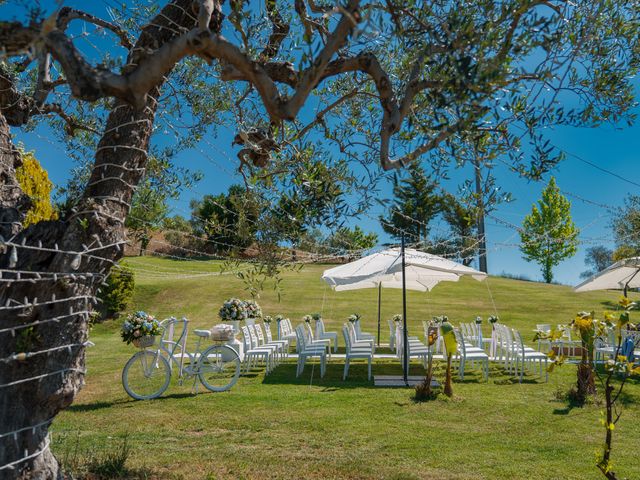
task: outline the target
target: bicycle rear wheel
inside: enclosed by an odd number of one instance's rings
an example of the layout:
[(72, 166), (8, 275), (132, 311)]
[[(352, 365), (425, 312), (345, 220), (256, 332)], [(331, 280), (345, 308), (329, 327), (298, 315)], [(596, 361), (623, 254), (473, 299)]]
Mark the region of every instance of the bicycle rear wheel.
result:
[(157, 351), (144, 350), (137, 353), (130, 358), (123, 369), (122, 376), (122, 383), (125, 390), (132, 398), (139, 400), (146, 400), (158, 397), (168, 388), (170, 381), (171, 373), (168, 361)]
[(237, 381), (239, 377), (241, 369), (241, 363), (237, 352), (233, 349), (224, 345), (213, 345), (204, 351), (201, 356), (199, 361), (198, 368), (200, 380), (205, 387), (211, 391), (216, 392), (226, 391), (233, 387)]

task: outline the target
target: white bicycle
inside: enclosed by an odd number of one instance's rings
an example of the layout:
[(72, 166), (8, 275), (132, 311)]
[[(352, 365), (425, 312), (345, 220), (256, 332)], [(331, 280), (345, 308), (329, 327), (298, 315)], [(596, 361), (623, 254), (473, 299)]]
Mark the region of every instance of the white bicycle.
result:
[[(174, 365), (178, 370), (179, 382), (181, 386), (185, 378), (194, 378), (193, 390), (197, 394), (198, 380), (209, 390), (213, 392), (227, 391), (235, 385), (241, 372), (241, 363), (238, 353), (232, 348), (223, 344), (214, 344), (200, 351), (201, 340), (210, 338), (210, 330), (193, 330), (198, 339), (196, 349), (193, 354), (186, 351), (188, 319), (179, 320), (171, 318), (160, 323), (163, 330), (159, 346), (145, 346), (127, 361), (122, 373), (122, 383), (125, 390), (133, 399), (146, 400), (159, 397), (169, 386)], [(173, 341), (175, 330), (180, 324), (182, 329), (177, 341)]]

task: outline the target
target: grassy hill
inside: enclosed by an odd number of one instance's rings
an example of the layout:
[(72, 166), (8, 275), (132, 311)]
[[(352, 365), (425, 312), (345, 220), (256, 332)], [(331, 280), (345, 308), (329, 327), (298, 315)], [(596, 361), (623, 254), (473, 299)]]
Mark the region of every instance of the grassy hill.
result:
[[(86, 385), (74, 405), (58, 417), (53, 426), (53, 449), (68, 465), (102, 464), (126, 436), (131, 450), (128, 477), (188, 479), (215, 478), (283, 478), (592, 479), (600, 478), (593, 462), (603, 439), (598, 404), (574, 409), (561, 396), (575, 379), (575, 367), (568, 365), (553, 373), (548, 384), (531, 374), (521, 385), (495, 365), (486, 384), (477, 371), (454, 385), (455, 398), (415, 404), (408, 389), (376, 389), (366, 379), (366, 366), (354, 364), (348, 382), (341, 381), (342, 363), (334, 359), (322, 380), (317, 369), (307, 368), (298, 380), (293, 362), (282, 366), (266, 378), (260, 370), (242, 378), (230, 393), (191, 395), (191, 385), (172, 385), (162, 398), (145, 403), (130, 400), (120, 385), (121, 370), (134, 349), (123, 344), (118, 337), (119, 321), (96, 326), (90, 335), (96, 346), (88, 351)], [(419, 320), (446, 313), (454, 324), (497, 312), (503, 322), (520, 329), (529, 340), (536, 323), (568, 323), (579, 310), (612, 308), (620, 294), (613, 292), (575, 293), (568, 287), (493, 278), (481, 283), (468, 278), (456, 283), (442, 283), (429, 293), (410, 292), (408, 296), (410, 330), (419, 334)], [(216, 315), (221, 302), (230, 296), (246, 297), (241, 280), (230, 274), (219, 274), (221, 265), (216, 262), (170, 260), (154, 258), (131, 258), (126, 261), (136, 269), (137, 288), (131, 309), (143, 309), (159, 316), (188, 316), (192, 327), (208, 327), (219, 322)], [(322, 312), (329, 329), (336, 331), (350, 313), (361, 313), (365, 330), (375, 332), (377, 297), (376, 289), (334, 293), (319, 279), (325, 266), (311, 265), (298, 272), (284, 273), (281, 301), (269, 285), (259, 300), (265, 314), (290, 316), (295, 325), (305, 313)], [(635, 453), (640, 437), (638, 428), (640, 388), (634, 379), (626, 391), (624, 417), (615, 432), (614, 468), (625, 478), (640, 478), (640, 468)], [(382, 290), (383, 342), (389, 337), (385, 319), (401, 311), (401, 291)], [(374, 373), (400, 373), (397, 362), (386, 361), (374, 364)], [(415, 364), (415, 374), (423, 371)]]

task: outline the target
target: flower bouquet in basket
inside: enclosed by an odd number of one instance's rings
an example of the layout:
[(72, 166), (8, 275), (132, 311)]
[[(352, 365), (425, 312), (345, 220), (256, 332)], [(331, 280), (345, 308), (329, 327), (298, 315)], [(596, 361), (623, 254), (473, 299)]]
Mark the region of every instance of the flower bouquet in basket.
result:
[(132, 343), (139, 348), (152, 346), (155, 342), (155, 337), (161, 334), (160, 323), (151, 315), (143, 311), (139, 311), (128, 315), (121, 329), (121, 336), (124, 342), (128, 344)]

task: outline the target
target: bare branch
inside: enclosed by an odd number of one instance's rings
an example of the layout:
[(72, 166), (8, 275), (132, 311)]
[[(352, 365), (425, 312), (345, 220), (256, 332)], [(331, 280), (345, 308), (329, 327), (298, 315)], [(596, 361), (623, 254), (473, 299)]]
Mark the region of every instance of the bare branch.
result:
[(110, 22), (104, 20), (82, 11), (68, 7), (62, 7), (58, 13), (56, 21), (58, 29), (64, 31), (72, 20), (77, 19), (83, 20), (109, 30), (119, 37), (121, 45), (129, 51), (133, 46), (126, 32), (118, 26)]
[(48, 114), (52, 113), (57, 115), (64, 120), (66, 124), (65, 129), (66, 133), (70, 136), (74, 136), (77, 130), (84, 130), (98, 135), (100, 132), (78, 121), (73, 117), (66, 113), (61, 105), (57, 103), (52, 103), (50, 104), (46, 104), (39, 108), (39, 113), (44, 114)]
[(302, 137), (312, 128), (319, 123), (323, 121), (325, 115), (344, 102), (349, 99), (360, 93), (357, 89), (354, 89), (348, 93), (326, 107), (317, 113), (313, 121), (308, 124), (293, 137), (292, 140), (295, 140)]
[(312, 66), (303, 71), (299, 85), (294, 95), (287, 103), (284, 109), (285, 114), (282, 118), (286, 120), (291, 120), (295, 118), (297, 114), (304, 104), (309, 95), (323, 77), (323, 74), (333, 56), (346, 42), (348, 36), (350, 35), (360, 19), (359, 11), (359, 0), (350, 0), (347, 6), (342, 11), (343, 15), (336, 28), (328, 38), (326, 44), (314, 61)]
[(34, 94), (34, 101), (38, 107), (44, 103), (51, 89), (51, 80), (50, 76), (51, 62), (51, 56), (48, 52), (41, 51), (39, 54), (38, 73), (35, 93)]

